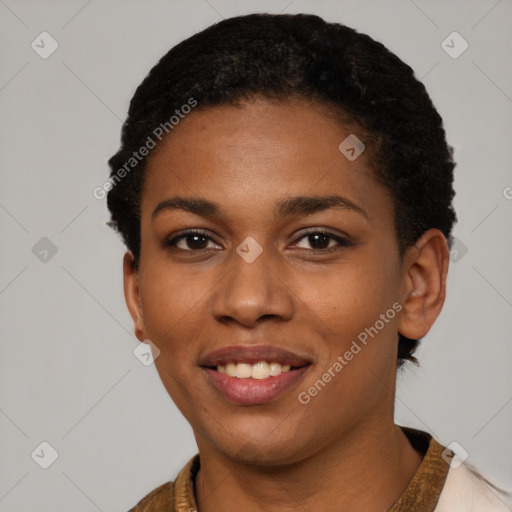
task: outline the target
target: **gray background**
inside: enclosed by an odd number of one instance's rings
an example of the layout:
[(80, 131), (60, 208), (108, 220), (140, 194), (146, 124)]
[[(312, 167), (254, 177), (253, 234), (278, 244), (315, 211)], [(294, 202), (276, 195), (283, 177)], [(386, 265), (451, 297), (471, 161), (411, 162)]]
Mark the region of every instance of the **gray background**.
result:
[[(250, 12), (308, 12), (347, 24), (381, 41), (410, 65), (426, 85), (445, 122), (449, 141), (455, 148), (456, 172), (457, 247), (449, 272), (448, 295), (444, 310), (419, 351), (421, 368), (410, 367), (399, 377), (396, 422), (427, 430), (445, 444), (457, 441), (469, 454), (469, 460), (498, 484), (511, 486), (512, 478), (512, 371), (512, 273), (510, 265), (512, 250), (511, 95), (511, 0), (456, 1), (245, 1), (211, 0), (163, 1), (48, 1), (0, 0), (0, 166), (0, 228), (1, 236), (0, 289), (1, 353), (0, 364), (0, 511), (123, 511), (134, 505), (147, 491), (172, 478), (197, 449), (190, 429), (164, 390), (154, 366), (145, 366), (132, 354), (137, 344), (122, 293), (122, 241), (104, 224), (108, 219), (105, 200), (96, 200), (91, 192), (108, 178), (107, 159), (117, 150), (122, 121), (135, 88), (158, 59), (175, 43), (223, 18)], [(30, 47), (42, 31), (48, 31), (60, 46), (45, 60)], [(455, 60), (440, 45), (455, 30), (469, 43), (469, 48)], [(46, 470), (37, 465), (51, 452), (33, 451), (45, 440), (58, 452), (58, 459)], [(48, 242), (47, 237), (58, 251), (53, 256)]]

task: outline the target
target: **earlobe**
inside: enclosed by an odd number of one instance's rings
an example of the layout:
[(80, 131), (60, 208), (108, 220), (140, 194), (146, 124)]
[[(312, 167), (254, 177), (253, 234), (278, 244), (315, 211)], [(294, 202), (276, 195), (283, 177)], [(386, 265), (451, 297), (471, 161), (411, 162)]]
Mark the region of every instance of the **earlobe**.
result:
[(407, 250), (403, 260), (402, 313), (398, 327), (400, 334), (411, 339), (419, 339), (425, 336), (442, 310), (446, 294), (446, 282), (449, 263), (449, 252), (446, 239), (440, 230), (432, 228), (424, 233), (416, 243)]
[(139, 341), (143, 341), (147, 338), (143, 315), (139, 283), (139, 273), (134, 264), (134, 257), (132, 251), (128, 251), (124, 254), (123, 261), (123, 268), (124, 290), (125, 300), (134, 324), (134, 331), (136, 336)]

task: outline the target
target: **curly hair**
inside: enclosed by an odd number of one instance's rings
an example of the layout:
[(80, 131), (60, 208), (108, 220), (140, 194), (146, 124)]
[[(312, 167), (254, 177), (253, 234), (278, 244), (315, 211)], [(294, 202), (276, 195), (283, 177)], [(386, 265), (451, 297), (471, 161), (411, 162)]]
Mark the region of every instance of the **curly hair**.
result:
[[(120, 149), (109, 159), (110, 173), (107, 202), (111, 215), (110, 225), (119, 231), (127, 248), (134, 254), (134, 264), (138, 269), (140, 254), (140, 206), (147, 156), (133, 161), (135, 154), (145, 146), (160, 126), (169, 134), (173, 127), (168, 120), (193, 98), (197, 110), (219, 105), (238, 105), (245, 100), (257, 97), (281, 101), (296, 97), (322, 105), (360, 128), (365, 135), (365, 143), (375, 177), (389, 191), (393, 201), (395, 229), (401, 256), (427, 229), (436, 228), (443, 233), (451, 247), (451, 230), (457, 219), (453, 208), (453, 148), (447, 144), (442, 119), (436, 110), (423, 84), (415, 78), (413, 70), (379, 42), (342, 24), (327, 22), (315, 15), (299, 14), (293, 15), (253, 14), (226, 19), (186, 39), (168, 51), (150, 71), (138, 87), (130, 103), (128, 114), (122, 128)], [(399, 334), (397, 366), (408, 360), (418, 363), (413, 354), (419, 342)], [(126, 169), (130, 160), (134, 169)]]

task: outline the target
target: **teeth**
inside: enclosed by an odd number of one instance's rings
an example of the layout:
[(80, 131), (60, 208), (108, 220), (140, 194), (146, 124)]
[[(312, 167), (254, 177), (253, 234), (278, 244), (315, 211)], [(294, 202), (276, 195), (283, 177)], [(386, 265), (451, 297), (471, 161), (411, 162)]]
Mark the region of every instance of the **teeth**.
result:
[(278, 363), (271, 363), (269, 366), (269, 372), (271, 376), (279, 376), (282, 370), (282, 365)]
[(269, 365), (265, 362), (260, 362), (253, 365), (252, 366), (251, 373), (251, 377), (254, 379), (265, 379), (269, 377), (270, 375), (270, 370)]
[(228, 363), (226, 366), (226, 374), (231, 377), (235, 377), (236, 375), (236, 371), (237, 365), (233, 363)]
[(225, 365), (218, 365), (216, 370), (220, 373), (224, 373), (231, 377), (235, 377), (244, 379), (251, 378), (259, 380), (267, 379), (272, 376), (277, 376), (282, 373), (290, 371), (291, 365), (282, 365), (276, 362), (271, 362), (261, 361), (255, 364), (241, 363), (229, 363)]
[(236, 366), (236, 377), (239, 378), (247, 378), (251, 377), (252, 369), (250, 364), (244, 363), (238, 363)]

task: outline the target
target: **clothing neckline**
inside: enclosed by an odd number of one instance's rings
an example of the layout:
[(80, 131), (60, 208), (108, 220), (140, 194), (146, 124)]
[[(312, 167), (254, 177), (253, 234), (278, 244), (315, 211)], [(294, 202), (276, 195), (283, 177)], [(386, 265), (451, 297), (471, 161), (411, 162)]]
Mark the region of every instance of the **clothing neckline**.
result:
[[(447, 476), (450, 460), (454, 453), (440, 444), (427, 432), (407, 427), (400, 426), (412, 446), (423, 455), (423, 460), (405, 490), (388, 512), (408, 512), (413, 509), (417, 512), (434, 512)], [(200, 457), (197, 453), (187, 463), (178, 474), (174, 486), (175, 512), (189, 512), (197, 509), (195, 494), (195, 480), (200, 467)]]

